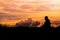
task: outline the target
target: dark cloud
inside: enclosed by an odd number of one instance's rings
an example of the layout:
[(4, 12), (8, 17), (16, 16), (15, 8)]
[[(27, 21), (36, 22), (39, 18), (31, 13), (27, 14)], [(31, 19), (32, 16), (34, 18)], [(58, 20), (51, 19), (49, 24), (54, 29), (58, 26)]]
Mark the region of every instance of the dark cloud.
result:
[(53, 24), (60, 25), (60, 21), (54, 21)]
[(0, 19), (2, 20), (3, 19), (14, 20), (19, 20), (20, 18), (16, 16), (4, 13), (0, 13)]
[(25, 12), (22, 10), (14, 9), (10, 8), (4, 8), (5, 11), (17, 12)]
[(28, 18), (27, 20), (16, 23), (16, 26), (27, 27), (38, 27), (39, 24), (40, 26), (40, 22), (38, 21), (33, 21), (32, 18)]

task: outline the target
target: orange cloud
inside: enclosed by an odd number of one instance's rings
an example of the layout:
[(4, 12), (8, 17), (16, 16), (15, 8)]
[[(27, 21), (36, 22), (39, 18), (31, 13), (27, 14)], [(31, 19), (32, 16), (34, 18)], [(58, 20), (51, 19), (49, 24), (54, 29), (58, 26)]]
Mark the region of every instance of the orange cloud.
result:
[[(47, 15), (48, 16), (54, 18), (58, 20), (59, 19), (60, 20), (58, 17), (60, 17), (60, 0), (0, 0), (0, 19), (10, 19), (8, 20), (13, 19), (11, 20), (15, 19), (13, 20), (17, 19), (26, 18), (30, 17), (33, 18), (38, 17), (39, 20), (39, 17), (42, 17), (40, 19)], [(52, 20), (52, 19), (51, 18), (51, 20)], [(54, 20), (54, 19), (53, 18), (53, 20)]]

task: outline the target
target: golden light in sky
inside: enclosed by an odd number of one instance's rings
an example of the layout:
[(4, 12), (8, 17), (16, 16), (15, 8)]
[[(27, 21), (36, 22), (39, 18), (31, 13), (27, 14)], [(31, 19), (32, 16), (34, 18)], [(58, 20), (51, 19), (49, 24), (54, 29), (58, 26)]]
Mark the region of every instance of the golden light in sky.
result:
[[(31, 18), (35, 20), (40, 20), (38, 21), (44, 20), (44, 16), (50, 16), (48, 17), (52, 20), (52, 24), (54, 21), (55, 25), (56, 23), (60, 24), (60, 0), (0, 0), (0, 19), (1, 21), (0, 22), (6, 24), (11, 24), (15, 23), (20, 20), (22, 19)], [(5, 21), (9, 20), (8, 21), (8, 22)], [(14, 21), (14, 22), (11, 21), (15, 20)]]

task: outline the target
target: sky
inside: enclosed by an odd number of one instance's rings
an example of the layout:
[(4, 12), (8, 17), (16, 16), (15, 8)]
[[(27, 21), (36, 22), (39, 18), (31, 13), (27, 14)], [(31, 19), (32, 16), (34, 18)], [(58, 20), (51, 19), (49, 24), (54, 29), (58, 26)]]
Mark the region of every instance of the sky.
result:
[(52, 22), (52, 24), (60, 24), (60, 0), (0, 0), (0, 22), (4, 24), (13, 24), (19, 21), (20, 20), (24, 19), (31, 18), (34, 20), (36, 20), (43, 21), (45, 16), (49, 16), (49, 17)]

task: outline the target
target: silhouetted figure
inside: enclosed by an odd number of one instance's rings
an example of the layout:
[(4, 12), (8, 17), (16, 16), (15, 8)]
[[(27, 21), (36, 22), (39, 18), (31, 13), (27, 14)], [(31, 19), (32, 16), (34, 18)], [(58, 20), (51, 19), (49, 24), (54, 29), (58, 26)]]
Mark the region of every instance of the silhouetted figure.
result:
[(43, 26), (48, 27), (46, 28), (50, 27), (51, 24), (49, 18), (48, 20), (48, 16), (45, 16), (45, 21)]
[(42, 31), (47, 32), (51, 31), (51, 29), (52, 29), (50, 25), (51, 25), (50, 20), (49, 21), (48, 16), (45, 16), (45, 21), (43, 26), (42, 27)]

